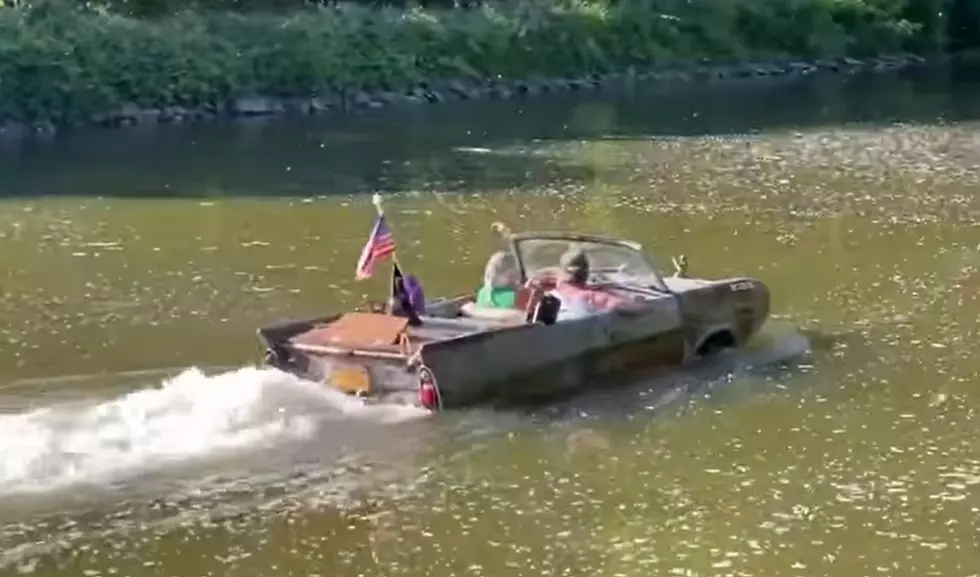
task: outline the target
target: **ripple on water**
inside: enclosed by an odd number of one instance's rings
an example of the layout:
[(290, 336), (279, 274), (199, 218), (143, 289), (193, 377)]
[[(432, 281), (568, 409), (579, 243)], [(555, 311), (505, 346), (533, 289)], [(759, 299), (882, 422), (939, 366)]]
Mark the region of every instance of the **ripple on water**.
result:
[[(659, 252), (692, 250), (695, 273), (756, 273), (773, 288), (775, 310), (784, 321), (813, 329), (812, 352), (799, 364), (692, 379), (712, 385), (666, 405), (648, 388), (525, 416), (483, 414), (397, 429), (354, 458), (330, 449), (337, 440), (371, 436), (368, 431), (333, 428), (259, 455), (270, 466), (262, 471), (188, 482), (182, 477), (69, 499), (63, 510), (29, 508), (3, 518), (1, 566), (39, 575), (305, 575), (570, 575), (761, 575), (969, 575), (976, 572), (975, 537), (980, 454), (975, 443), (978, 365), (970, 345), (975, 336), (978, 218), (976, 125), (853, 127), (746, 136), (528, 145), (535, 156), (592, 169), (596, 182), (559, 181), (527, 191), (410, 196), (398, 235), (420, 243), (416, 263), (436, 289), (459, 289), (458, 269), (477, 270), (490, 244), (485, 233), (489, 220), (505, 219), (526, 228), (563, 226), (610, 230), (635, 237)], [(323, 224), (336, 202), (311, 203), (258, 220), (245, 204), (228, 201), (201, 208), (169, 257), (150, 225), (177, 221), (162, 211), (138, 226), (111, 226), (129, 213), (118, 205), (2, 212), (4, 241), (35, 247), (60, 276), (51, 280), (5, 252), (7, 278), (23, 290), (0, 302), (0, 314), (16, 319), (0, 328), (28, 369), (42, 365), (42, 353), (28, 351), (49, 335), (60, 345), (90, 349), (153, 326), (179, 346), (201, 334), (224, 335), (235, 318), (269, 316), (272, 302), (315, 306), (313, 296), (334, 289), (354, 296), (368, 290), (331, 276), (363, 243), (363, 223), (345, 217)], [(250, 439), (246, 431), (277, 421), (276, 412), (251, 406), (196, 430), (212, 437)], [(68, 448), (83, 469), (94, 464), (92, 447), (111, 446), (119, 467), (133, 460), (108, 426), (101, 441)], [(280, 216), (298, 224), (287, 236), (277, 236), (275, 223)], [(35, 455), (61, 455), (53, 442)], [(185, 398), (185, 414), (206, 415)], [(130, 423), (116, 407), (108, 421)], [(22, 445), (44, 438), (34, 427)], [(72, 412), (69, 424), (89, 421)], [(194, 314), (207, 322), (184, 325)], [(283, 447), (303, 445), (297, 456)]]

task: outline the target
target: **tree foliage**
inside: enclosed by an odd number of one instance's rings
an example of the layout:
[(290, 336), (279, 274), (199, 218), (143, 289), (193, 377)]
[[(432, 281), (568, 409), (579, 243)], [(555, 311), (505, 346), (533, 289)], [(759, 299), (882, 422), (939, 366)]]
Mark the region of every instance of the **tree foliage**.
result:
[(0, 11), (0, 119), (51, 118), (69, 123), (126, 105), (146, 107), (215, 105), (249, 94), (282, 96), (309, 95), (332, 88), (399, 89), (430, 79), (585, 75), (679, 59), (864, 56), (908, 50), (926, 51), (979, 45), (980, 0), (937, 0), (519, 0), (461, 8), (442, 5), (383, 6), (370, 3), (325, 5), (305, 0), (107, 0), (108, 4), (78, 3), (71, 0), (40, 0), (16, 5), (6, 4)]

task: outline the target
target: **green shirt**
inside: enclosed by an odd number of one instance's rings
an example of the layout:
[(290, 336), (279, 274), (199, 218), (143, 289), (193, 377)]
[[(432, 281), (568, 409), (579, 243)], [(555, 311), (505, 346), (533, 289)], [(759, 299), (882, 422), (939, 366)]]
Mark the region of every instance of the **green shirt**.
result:
[(485, 284), (477, 293), (476, 304), (479, 306), (491, 308), (515, 308), (516, 293), (514, 289), (510, 288), (495, 288)]

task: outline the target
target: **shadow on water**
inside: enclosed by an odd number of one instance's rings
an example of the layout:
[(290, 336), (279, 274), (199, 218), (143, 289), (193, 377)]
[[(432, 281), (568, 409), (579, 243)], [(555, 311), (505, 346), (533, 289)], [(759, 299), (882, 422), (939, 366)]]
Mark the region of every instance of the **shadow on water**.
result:
[(910, 70), (892, 75), (721, 82), (715, 85), (643, 86), (601, 93), (551, 95), (522, 102), (466, 102), (325, 118), (277, 119), (220, 124), (73, 132), (48, 142), (0, 145), (0, 196), (199, 197), (255, 196), (308, 197), (311, 190), (326, 194), (348, 194), (374, 189), (399, 190), (433, 188), (483, 190), (536, 187), (594, 178), (596, 169), (581, 163), (561, 162), (526, 154), (475, 154), (473, 148), (491, 152), (526, 141), (628, 139), (795, 129), (819, 125), (872, 122), (931, 122), (980, 118), (980, 103), (965, 86), (978, 81), (977, 69)]
[(719, 356), (703, 359), (675, 372), (655, 378), (641, 379), (625, 386), (606, 390), (592, 390), (562, 401), (524, 411), (522, 417), (536, 424), (564, 425), (585, 421), (619, 421), (639, 418), (680, 416), (687, 411), (708, 406), (719, 407), (789, 391), (798, 396), (808, 384), (801, 377), (815, 372), (817, 366), (833, 363), (846, 351), (849, 357), (868, 359), (875, 353), (866, 336), (857, 331), (834, 332), (814, 329), (798, 329), (776, 321), (769, 324), (757, 340), (744, 349), (728, 351)]
[(719, 355), (698, 360), (685, 367), (660, 376), (639, 379), (626, 385), (608, 389), (595, 389), (526, 413), (532, 421), (559, 422), (585, 420), (614, 420), (631, 419), (637, 416), (668, 415), (680, 413), (685, 405), (709, 397), (714, 402), (723, 403), (733, 400), (731, 395), (754, 395), (775, 383), (788, 382), (799, 368), (811, 362), (809, 341), (803, 334), (793, 331), (782, 331), (776, 336), (771, 326), (765, 343), (737, 350), (726, 351)]

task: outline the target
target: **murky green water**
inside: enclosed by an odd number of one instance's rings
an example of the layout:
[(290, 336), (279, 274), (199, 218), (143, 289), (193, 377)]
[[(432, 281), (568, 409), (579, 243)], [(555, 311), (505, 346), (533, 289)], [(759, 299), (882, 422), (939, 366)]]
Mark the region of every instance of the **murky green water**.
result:
[[(160, 133), (99, 133), (5, 151), (0, 160), (0, 288), (0, 573), (168, 576), (733, 575), (974, 575), (980, 565), (976, 488), (980, 480), (975, 355), (980, 232), (974, 224), (980, 212), (980, 87), (966, 79), (942, 76), (651, 93), (505, 104), (471, 104), (310, 124), (274, 123), (227, 127), (186, 127)], [(363, 191), (383, 187), (403, 264), (421, 276), (430, 295), (473, 289), (495, 241), (488, 223), (502, 219), (516, 229), (575, 227), (638, 239), (663, 262), (684, 251), (695, 275), (752, 274), (772, 287), (774, 323), (730, 373), (709, 365), (670, 377), (682, 393), (670, 403), (653, 395), (650, 383), (525, 414), (465, 413), (432, 418), (393, 408), (370, 409), (276, 373), (248, 368), (259, 356), (252, 331), (269, 320), (332, 309), (380, 294), (382, 282), (353, 282), (354, 265), (374, 211)], [(814, 339), (802, 357), (797, 327)]]

